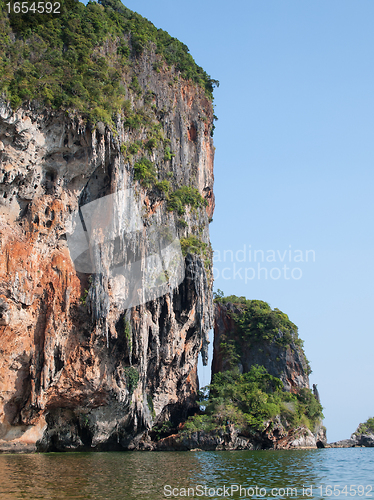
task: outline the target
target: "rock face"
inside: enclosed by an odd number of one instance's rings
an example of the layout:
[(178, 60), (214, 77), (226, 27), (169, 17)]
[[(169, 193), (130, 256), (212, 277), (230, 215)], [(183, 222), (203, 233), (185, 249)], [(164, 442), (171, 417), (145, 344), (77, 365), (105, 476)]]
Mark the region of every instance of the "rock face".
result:
[(239, 367), (242, 372), (248, 372), (253, 365), (261, 365), (265, 367), (270, 374), (282, 380), (285, 390), (291, 392), (295, 392), (300, 388), (309, 388), (308, 365), (304, 354), (301, 348), (293, 342), (286, 346), (281, 345), (275, 342), (270, 342), (252, 343), (248, 348), (248, 343), (241, 340), (236, 334), (236, 326), (234, 321), (230, 315), (230, 311), (235, 312), (240, 314), (240, 310), (233, 304), (229, 303), (227, 304), (215, 303), (215, 316), (214, 337), (212, 371), (212, 376), (216, 373), (223, 371), (229, 368), (230, 360), (225, 354), (221, 344), (224, 337), (234, 338), (238, 345), (238, 351), (240, 355)]
[[(227, 343), (231, 342), (237, 354), (236, 365), (241, 373), (247, 373), (253, 365), (261, 365), (265, 367), (268, 373), (280, 379), (283, 383), (284, 389), (289, 392), (297, 393), (299, 389), (305, 388), (309, 389), (309, 366), (302, 348), (293, 341), (284, 345), (276, 341), (276, 337), (269, 341), (250, 341), (239, 335), (238, 326), (232, 316), (241, 316), (241, 309), (231, 302), (225, 303), (215, 302), (214, 344), (213, 348), (212, 377), (217, 373), (233, 368), (233, 359), (227, 350)], [(294, 428), (284, 428), (278, 416), (276, 421), (266, 426), (264, 431), (252, 436), (239, 438), (237, 428), (221, 436), (222, 440), (215, 444), (223, 449), (250, 449), (267, 448), (280, 449), (317, 447), (322, 448), (327, 444), (326, 430), (321, 421), (316, 427), (313, 433), (305, 426)], [(201, 443), (193, 447), (203, 447), (206, 437), (203, 433), (193, 438)], [(277, 335), (280, 337), (284, 334), (279, 330)]]
[[(40, 450), (93, 449), (125, 449), (157, 421), (186, 417), (193, 407), (198, 386), (197, 359), (201, 350), (205, 363), (209, 331), (213, 322), (208, 222), (214, 211), (213, 180), (214, 149), (210, 133), (213, 121), (213, 106), (199, 87), (182, 79), (175, 81), (173, 70), (153, 71), (158, 59), (154, 49), (142, 54), (134, 68), (142, 93), (126, 91), (133, 110), (149, 117), (148, 123), (159, 125), (158, 130), (174, 155), (165, 156), (165, 147), (156, 144), (145, 149), (149, 136), (146, 126), (133, 130), (119, 118), (112, 129), (99, 122), (93, 129), (79, 117), (45, 109), (20, 108), (15, 112), (3, 101), (0, 106), (0, 387), (0, 438), (4, 449), (35, 446)], [(118, 247), (123, 254), (135, 245), (140, 253), (147, 250), (148, 240), (143, 234), (130, 241), (120, 234), (115, 242), (95, 246), (100, 255), (90, 256), (102, 268), (91, 274), (76, 271), (66, 239), (74, 230), (74, 216), (79, 208), (102, 197), (126, 189), (134, 189), (144, 231), (152, 224), (162, 224), (188, 245), (190, 235), (197, 235), (205, 252), (185, 250), (185, 278), (179, 285), (161, 296), (127, 309), (123, 307), (124, 290), (130, 293), (134, 284), (125, 282), (113, 274), (106, 273)], [(186, 204), (184, 217), (168, 208), (165, 195), (153, 185), (146, 187), (136, 179), (134, 166), (144, 154), (155, 166), (158, 181), (167, 180), (173, 190), (192, 185), (206, 201), (206, 207), (194, 208)], [(137, 141), (141, 151), (127, 155), (126, 148)], [(117, 215), (126, 219), (125, 206), (117, 208)]]

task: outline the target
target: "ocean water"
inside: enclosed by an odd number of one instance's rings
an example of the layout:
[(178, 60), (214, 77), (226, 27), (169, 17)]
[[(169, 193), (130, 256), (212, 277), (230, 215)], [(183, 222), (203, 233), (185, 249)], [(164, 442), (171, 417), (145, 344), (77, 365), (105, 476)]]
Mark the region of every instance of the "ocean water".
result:
[(27, 499), (60, 499), (157, 500), (169, 498), (211, 499), (270, 498), (275, 499), (300, 498), (374, 498), (374, 448), (353, 448), (349, 449), (330, 449), (275, 451), (193, 452), (143, 452), (81, 453), (57, 453), (20, 455), (0, 454), (0, 500)]

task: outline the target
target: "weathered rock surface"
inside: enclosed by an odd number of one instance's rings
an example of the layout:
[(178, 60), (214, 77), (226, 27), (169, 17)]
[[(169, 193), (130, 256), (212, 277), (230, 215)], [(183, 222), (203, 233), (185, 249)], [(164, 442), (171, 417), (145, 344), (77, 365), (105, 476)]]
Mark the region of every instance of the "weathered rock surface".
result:
[[(176, 157), (165, 161), (163, 148), (156, 148), (149, 154), (157, 168), (159, 181), (168, 178), (174, 188), (184, 185), (194, 185), (208, 202), (208, 207), (192, 210), (187, 207), (183, 225), (178, 225), (178, 214), (166, 210), (166, 202), (160, 193), (142, 187), (134, 178), (134, 161), (121, 154), (121, 145), (147, 140), (147, 129), (130, 130), (119, 118), (112, 131), (101, 122), (93, 130), (79, 117), (60, 112), (22, 108), (14, 113), (4, 101), (0, 105), (0, 442), (1, 449), (36, 447), (40, 450), (131, 449), (145, 430), (161, 419), (186, 417), (193, 407), (198, 386), (197, 359), (201, 350), (205, 361), (208, 337), (213, 321), (210, 262), (196, 254), (187, 254), (185, 264), (186, 277), (178, 287), (160, 297), (124, 311), (117, 294), (131, 286), (103, 273), (90, 275), (76, 272), (70, 256), (65, 235), (72, 232), (73, 213), (81, 206), (120, 189), (135, 188), (138, 194), (137, 204), (145, 227), (153, 223), (177, 229), (177, 236), (182, 239), (198, 233), (202, 241), (209, 245), (208, 221), (214, 210), (213, 181), (213, 145), (210, 133), (213, 117), (212, 105), (200, 88), (181, 79), (171, 85), (173, 70), (153, 71), (157, 56), (153, 51), (144, 54), (134, 67), (143, 95), (135, 97), (130, 91), (127, 97), (135, 108), (151, 114), (153, 120), (162, 124), (162, 131)], [(139, 382), (131, 388), (127, 369), (131, 366), (138, 372)], [(103, 268), (113, 257), (113, 247), (108, 246), (102, 256)], [(143, 252), (147, 244), (144, 237), (135, 241)], [(127, 248), (124, 236), (119, 247)]]
[(317, 443), (316, 436), (308, 429), (303, 426), (289, 430), (284, 429), (280, 421), (277, 422), (267, 423), (263, 432), (258, 432), (251, 434), (243, 433), (232, 424), (223, 429), (207, 432), (201, 431), (188, 434), (175, 434), (162, 439), (153, 446), (153, 449), (164, 451), (182, 451), (198, 449), (209, 451), (213, 450), (217, 451), (273, 449), (285, 449), (310, 448), (323, 447), (322, 441)]
[(281, 345), (275, 342), (269, 342), (253, 343), (249, 346), (236, 335), (236, 326), (234, 321), (230, 316), (230, 311), (238, 313), (240, 312), (234, 304), (228, 303), (229, 304), (215, 303), (215, 318), (213, 351), (212, 376), (216, 373), (223, 371), (229, 368), (230, 361), (221, 348), (222, 337), (227, 336), (235, 339), (239, 346), (240, 358), (239, 368), (241, 372), (248, 372), (253, 365), (261, 365), (265, 367), (270, 374), (280, 379), (283, 383), (285, 390), (293, 392), (300, 388), (309, 388), (308, 365), (304, 354), (301, 348), (293, 342), (286, 346)]
[(356, 444), (355, 440), (351, 439), (347, 439), (345, 440), (341, 440), (333, 443), (329, 443), (329, 445), (328, 446), (332, 448), (348, 448), (356, 446)]

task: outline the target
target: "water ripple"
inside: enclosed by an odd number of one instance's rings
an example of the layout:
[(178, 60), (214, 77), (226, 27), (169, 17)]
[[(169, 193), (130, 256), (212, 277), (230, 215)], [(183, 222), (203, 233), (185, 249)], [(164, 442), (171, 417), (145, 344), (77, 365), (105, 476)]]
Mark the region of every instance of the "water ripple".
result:
[[(315, 498), (329, 498), (361, 496), (368, 499), (374, 497), (374, 448), (354, 448), (350, 449), (334, 449), (278, 451), (194, 452), (171, 452), (149, 453), (134, 452), (114, 453), (56, 453), (32, 455), (0, 455), (0, 500), (26, 499), (31, 500), (42, 499), (49, 500), (82, 499), (99, 500), (156, 500), (185, 497), (218, 499), (265, 498), (282, 500), (289, 497), (300, 499)], [(242, 488), (242, 493), (230, 490), (230, 495), (221, 495), (217, 488), (230, 488), (232, 484)], [(350, 494), (349, 485), (363, 485), (360, 496), (356, 486), (354, 495)], [(206, 490), (207, 496), (199, 494), (198, 485)], [(372, 496), (367, 495), (370, 491), (369, 485), (373, 486)], [(349, 486), (346, 492), (342, 491), (345, 485)], [(167, 495), (172, 491), (178, 495)]]

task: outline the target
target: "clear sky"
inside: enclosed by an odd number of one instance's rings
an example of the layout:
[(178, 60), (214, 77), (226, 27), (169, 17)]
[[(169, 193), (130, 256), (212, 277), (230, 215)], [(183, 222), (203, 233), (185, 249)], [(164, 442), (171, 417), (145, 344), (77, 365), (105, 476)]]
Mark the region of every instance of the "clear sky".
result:
[[(185, 43), (198, 64), (221, 83), (215, 94), (215, 113), (218, 117), (214, 139), (216, 149), (215, 166), (216, 209), (211, 227), (212, 244), (215, 251), (215, 289), (222, 289), (226, 295), (233, 294), (264, 300), (284, 311), (299, 328), (299, 336), (305, 340), (305, 349), (312, 366), (311, 383), (317, 383), (324, 410), (328, 441), (349, 438), (359, 423), (374, 415), (373, 385), (374, 373), (373, 307), (374, 289), (373, 251), (374, 119), (374, 3), (368, 0), (236, 0), (229, 2), (218, 0), (124, 0), (125, 4)], [(203, 385), (210, 382), (207, 373), (200, 370)], [(252, 263), (248, 258), (252, 249)]]

